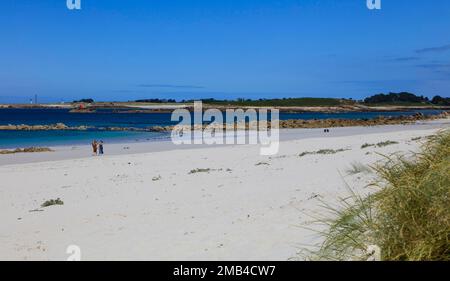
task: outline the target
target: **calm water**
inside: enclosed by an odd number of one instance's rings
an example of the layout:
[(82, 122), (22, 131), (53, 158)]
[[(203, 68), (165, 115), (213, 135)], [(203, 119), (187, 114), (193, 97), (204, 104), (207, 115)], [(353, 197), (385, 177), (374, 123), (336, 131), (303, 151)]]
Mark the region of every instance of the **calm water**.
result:
[[(171, 121), (171, 113), (165, 113), (144, 114), (136, 113), (115, 113), (110, 110), (102, 110), (95, 113), (86, 114), (80, 113), (70, 113), (65, 109), (0, 109), (0, 125), (14, 124), (41, 125), (60, 123), (64, 123), (68, 126), (78, 126), (83, 125), (95, 127), (135, 127), (164, 126), (177, 124)], [(145, 132), (109, 132), (94, 130), (87, 131), (0, 131), (0, 148), (11, 148), (29, 146), (45, 146), (66, 145), (87, 144), (93, 139), (103, 140), (109, 142), (134, 141), (150, 141), (168, 139), (169, 135), (165, 133)], [(280, 120), (295, 119), (324, 119), (337, 118), (354, 119), (373, 118), (379, 116), (390, 116), (411, 115), (417, 112), (425, 114), (437, 114), (441, 111), (429, 110), (417, 110), (415, 111), (393, 112), (361, 112), (339, 113), (280, 113)]]

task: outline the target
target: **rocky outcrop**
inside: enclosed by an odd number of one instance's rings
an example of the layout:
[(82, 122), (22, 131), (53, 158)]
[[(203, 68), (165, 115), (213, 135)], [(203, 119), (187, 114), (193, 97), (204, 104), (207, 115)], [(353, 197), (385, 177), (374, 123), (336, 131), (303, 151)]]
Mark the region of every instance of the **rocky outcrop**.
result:
[(143, 109), (141, 110), (114, 110), (114, 113), (125, 114), (146, 114), (163, 113), (172, 113), (173, 110), (167, 109)]
[(144, 132), (148, 132), (149, 130), (148, 128), (144, 128), (130, 127), (97, 127), (96, 130), (101, 131), (127, 131)]
[(49, 148), (43, 147), (30, 147), (28, 148), (24, 148), (22, 149), (18, 148), (14, 150), (0, 150), (0, 154), (8, 154), (25, 153), (34, 153), (39, 152), (37, 153), (44, 152), (50, 152), (54, 151)]
[(73, 109), (68, 112), (70, 113), (94, 113), (97, 111), (94, 109)]
[[(305, 120), (301, 119), (281, 120), (279, 122), (279, 128), (285, 129), (302, 128), (322, 128), (343, 127), (366, 126), (391, 125), (402, 124), (408, 124), (423, 120), (435, 120), (449, 117), (449, 112), (443, 112), (442, 114), (436, 115), (426, 115), (419, 113), (409, 116), (387, 117), (379, 117), (371, 119), (321, 119)], [(210, 129), (224, 129), (226, 125), (216, 124), (213, 126), (209, 125), (179, 126), (176, 127), (180, 130), (203, 130), (209, 126)], [(244, 123), (234, 123), (234, 130), (243, 129), (257, 129), (258, 127), (256, 122)], [(150, 131), (159, 132), (169, 132), (175, 129), (175, 126), (156, 126), (149, 128)], [(266, 127), (271, 128), (271, 122), (269, 121)]]
[[(426, 115), (419, 113), (409, 116), (387, 117), (379, 117), (371, 119), (321, 119), (305, 120), (301, 119), (279, 120), (279, 128), (324, 128), (341, 127), (364, 126), (390, 125), (411, 123), (423, 120), (433, 120), (445, 118), (449, 118), (450, 114), (446, 111), (438, 115)], [(58, 130), (70, 130), (83, 131), (91, 129), (101, 131), (125, 131), (148, 132), (171, 132), (176, 126), (155, 126), (146, 128), (128, 127), (94, 127), (84, 126), (70, 127), (62, 123), (58, 123), (51, 125), (0, 125), (0, 130), (21, 131), (35, 131)], [(177, 126), (178, 129), (189, 130), (204, 130), (205, 128), (214, 129), (224, 129), (226, 124), (203, 125), (197, 124), (193, 126)], [(247, 129), (254, 130), (258, 129), (258, 122), (241, 122), (233, 124), (235, 130), (240, 130)], [(271, 128), (272, 124), (269, 120), (266, 127)]]
[(56, 123), (58, 124), (46, 125), (27, 125), (23, 124), (19, 125), (0, 125), (0, 130), (13, 131), (40, 131), (59, 130), (86, 130), (90, 128), (91, 127), (85, 126), (70, 127), (62, 123)]

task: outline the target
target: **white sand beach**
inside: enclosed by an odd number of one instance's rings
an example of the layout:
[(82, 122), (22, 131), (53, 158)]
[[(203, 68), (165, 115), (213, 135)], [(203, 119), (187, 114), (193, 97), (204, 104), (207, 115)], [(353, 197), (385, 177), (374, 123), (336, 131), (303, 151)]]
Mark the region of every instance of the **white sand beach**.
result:
[[(317, 198), (332, 203), (340, 196), (348, 195), (346, 184), (363, 194), (376, 190), (366, 186), (374, 180), (375, 173), (347, 174), (353, 163), (373, 165), (383, 160), (383, 156), (398, 152), (407, 153), (418, 150), (421, 143), (441, 129), (450, 127), (450, 120), (438, 120), (415, 125), (332, 129), (330, 134), (324, 134), (322, 129), (283, 131), (278, 156), (259, 156), (259, 146), (243, 145), (208, 147), (175, 147), (169, 143), (143, 143), (106, 145), (107, 156), (92, 157), (88, 146), (55, 148), (55, 153), (0, 155), (0, 260), (67, 260), (66, 248), (70, 245), (80, 246), (82, 260), (285, 260), (297, 258), (297, 253), (302, 247), (321, 241), (318, 235), (300, 226), (312, 220), (307, 213), (324, 212)], [(313, 154), (300, 157), (300, 153), (317, 151), (323, 149), (345, 150), (334, 154)], [(59, 198), (63, 201), (64, 205), (41, 208), (43, 201)], [(361, 148), (364, 143), (374, 144), (386, 141), (398, 142), (389, 146)], [(193, 169), (211, 169), (207, 171), (191, 173)]]

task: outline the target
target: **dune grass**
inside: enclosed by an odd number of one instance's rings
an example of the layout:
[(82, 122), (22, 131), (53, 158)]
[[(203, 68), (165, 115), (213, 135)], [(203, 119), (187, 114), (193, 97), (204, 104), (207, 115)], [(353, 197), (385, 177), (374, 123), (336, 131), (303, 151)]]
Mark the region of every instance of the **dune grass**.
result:
[(330, 219), (326, 218), (318, 220), (327, 225), (328, 230), (322, 233), (326, 238), (319, 250), (314, 252), (310, 258), (315, 259), (338, 260), (367, 260), (366, 250), (371, 245), (377, 245), (381, 250), (381, 260), (402, 261), (450, 261), (450, 131), (446, 131), (432, 138), (425, 144), (420, 153), (415, 154), (412, 160), (406, 160), (402, 156), (388, 157), (387, 164), (375, 168), (380, 177), (380, 181), (374, 185), (381, 187), (380, 191), (364, 198), (350, 190), (350, 197), (340, 199), (340, 207), (325, 206), (333, 215)]
[(42, 209), (43, 208), (44, 208), (56, 205), (64, 205), (64, 202), (59, 198), (55, 199), (57, 200), (53, 199), (45, 201), (43, 204), (41, 204)]
[(397, 144), (399, 143), (395, 141), (391, 141), (390, 140), (386, 141), (380, 142), (376, 144), (372, 144), (366, 143), (361, 146), (361, 149), (364, 149), (370, 147), (378, 147), (378, 148), (387, 146)]
[(378, 147), (383, 147), (391, 145), (398, 144), (398, 142), (394, 141), (393, 141), (387, 140), (389, 141), (380, 142), (375, 145)]
[(154, 181), (158, 181), (162, 179), (161, 175), (159, 175), (154, 177), (153, 176), (152, 181), (156, 182)]
[(198, 169), (194, 169), (189, 172), (189, 174), (204, 173), (208, 173), (212, 170), (209, 168), (196, 168)]
[(312, 151), (307, 151), (303, 152), (298, 155), (299, 157), (303, 157), (309, 155), (314, 155), (318, 154), (325, 155), (329, 155), (338, 153), (347, 151), (350, 149), (336, 149), (338, 150), (332, 149), (321, 149), (321, 150), (310, 152)]
[(358, 162), (354, 162), (352, 163), (351, 164), (351, 168), (347, 169), (346, 171), (348, 175), (353, 175), (363, 173), (367, 173), (367, 174), (372, 172), (370, 168)]
[(372, 144), (366, 143), (362, 145), (361, 148), (361, 149), (365, 149), (366, 148), (375, 146), (375, 144)]

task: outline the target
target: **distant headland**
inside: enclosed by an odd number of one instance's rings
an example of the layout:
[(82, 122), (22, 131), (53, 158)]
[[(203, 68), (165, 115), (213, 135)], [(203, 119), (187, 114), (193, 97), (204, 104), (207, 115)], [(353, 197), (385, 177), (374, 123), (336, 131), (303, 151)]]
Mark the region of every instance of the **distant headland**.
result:
[[(319, 98), (307, 97), (295, 98), (257, 99), (247, 99), (241, 98), (233, 100), (208, 98), (204, 99), (195, 99), (203, 102), (205, 109), (212, 108), (224, 109), (231, 108), (247, 108), (270, 107), (279, 109), (280, 111), (299, 112), (345, 112), (398, 111), (416, 109), (439, 109), (446, 110), (450, 109), (450, 98), (437, 95), (431, 99), (426, 97), (407, 92), (394, 93), (393, 92), (386, 94), (377, 94), (366, 98), (362, 100), (356, 100), (349, 98)], [(0, 108), (64, 108), (69, 109), (74, 113), (92, 113), (99, 109), (113, 109), (120, 113), (146, 113), (169, 112), (174, 109), (179, 108), (183, 108), (192, 109), (193, 100), (158, 99), (160, 98), (144, 99), (122, 102), (112, 102), (96, 101), (92, 98), (85, 98), (67, 103), (37, 104), (38, 103), (22, 104), (0, 104)]]

